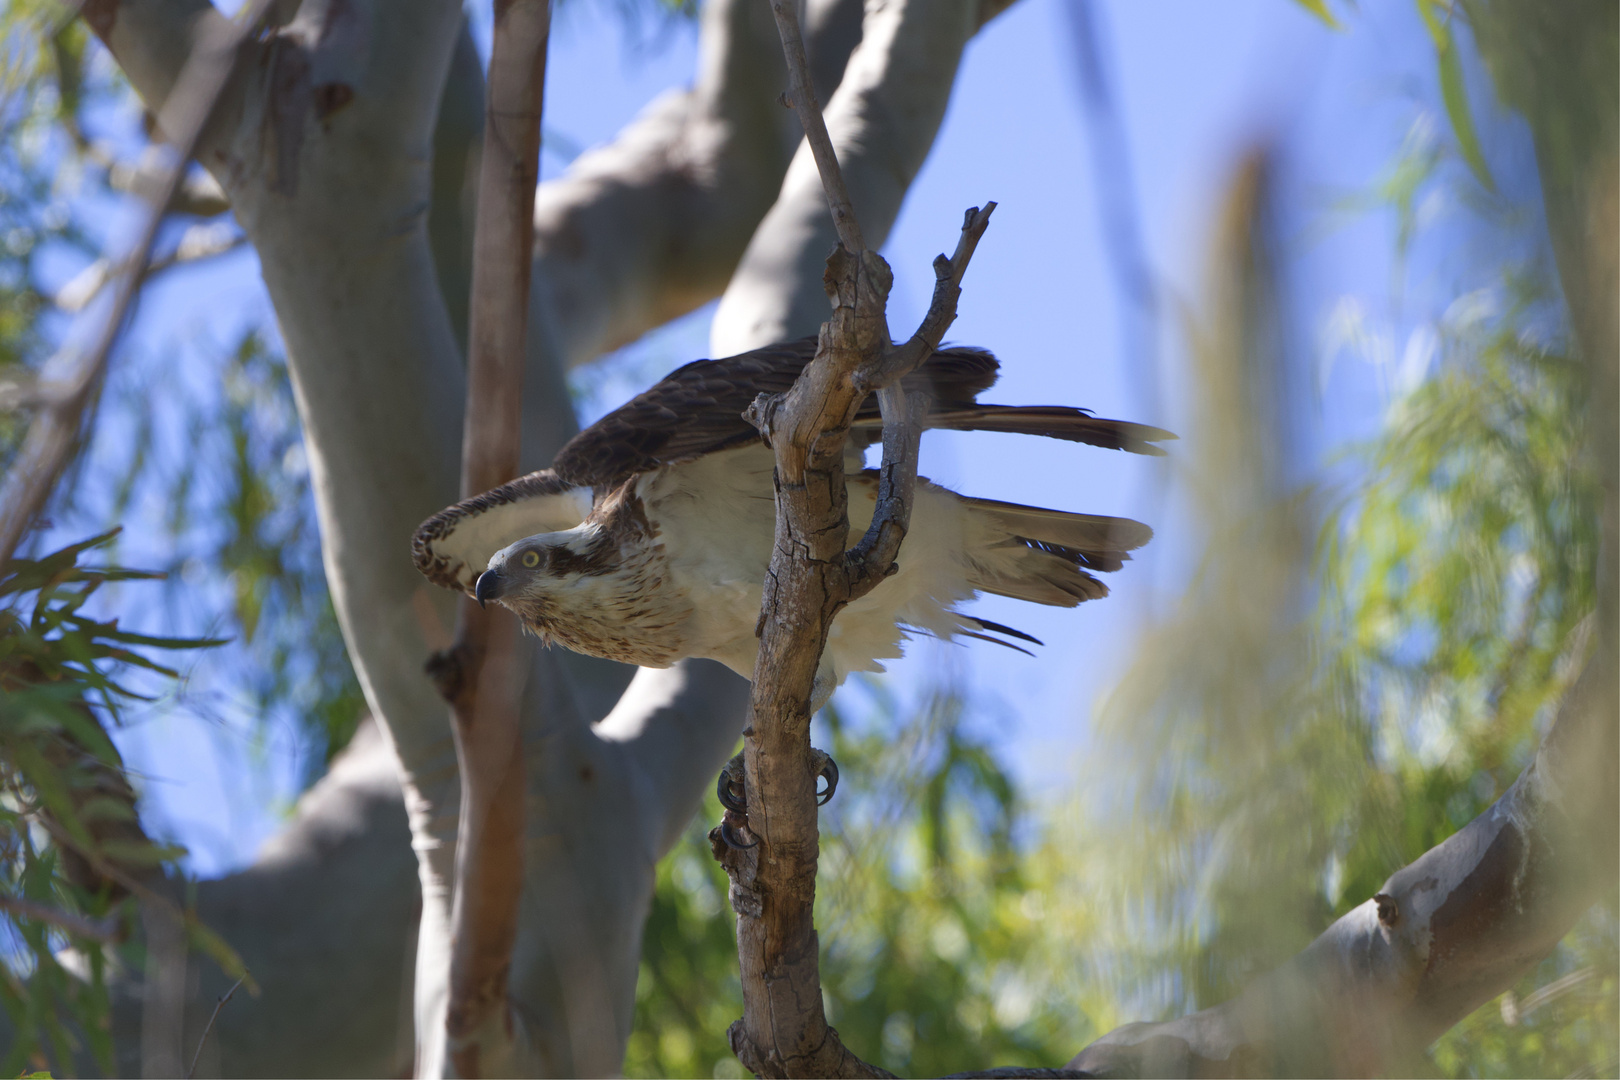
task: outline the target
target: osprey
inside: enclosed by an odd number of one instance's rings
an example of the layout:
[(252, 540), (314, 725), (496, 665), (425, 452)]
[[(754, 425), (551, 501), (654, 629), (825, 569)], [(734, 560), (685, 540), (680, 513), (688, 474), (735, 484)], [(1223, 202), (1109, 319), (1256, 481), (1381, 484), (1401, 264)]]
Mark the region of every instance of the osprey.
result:
[[(508, 607), (540, 638), (587, 654), (641, 666), (664, 667), (686, 657), (711, 657), (751, 679), (758, 648), (755, 630), (774, 533), (773, 454), (742, 414), (758, 394), (786, 392), (815, 353), (816, 339), (808, 339), (687, 365), (573, 438), (546, 468), (459, 503), (426, 520), (412, 540), (415, 565), (429, 580)], [(1152, 536), (1148, 526), (1126, 519), (1066, 512), (962, 496), (918, 477), (910, 527), (897, 557), (898, 571), (837, 615), (815, 684), (818, 706), (851, 671), (880, 671), (911, 631), (947, 638), (960, 634), (1018, 648), (1003, 637), (1040, 644), (1019, 631), (961, 613), (956, 606), (982, 591), (1065, 608), (1108, 593), (1093, 573), (1114, 571)], [(1163, 454), (1152, 442), (1175, 437), (1157, 428), (1093, 416), (1078, 407), (981, 405), (975, 398), (995, 381), (999, 363), (984, 349), (950, 348), (937, 351), (903, 383), (930, 396), (925, 427), (1032, 434), (1149, 454)], [(856, 416), (845, 452), (851, 536), (859, 536), (871, 521), (878, 485), (876, 470), (862, 470), (862, 452), (882, 435), (876, 397), (867, 398)]]

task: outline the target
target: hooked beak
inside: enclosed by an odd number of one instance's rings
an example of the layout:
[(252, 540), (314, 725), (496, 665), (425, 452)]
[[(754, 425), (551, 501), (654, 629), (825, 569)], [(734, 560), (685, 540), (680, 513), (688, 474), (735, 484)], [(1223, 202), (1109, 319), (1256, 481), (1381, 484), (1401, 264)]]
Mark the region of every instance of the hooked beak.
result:
[(482, 608), (487, 602), (498, 598), (504, 583), (497, 569), (487, 569), (477, 580), (474, 591), (475, 597)]

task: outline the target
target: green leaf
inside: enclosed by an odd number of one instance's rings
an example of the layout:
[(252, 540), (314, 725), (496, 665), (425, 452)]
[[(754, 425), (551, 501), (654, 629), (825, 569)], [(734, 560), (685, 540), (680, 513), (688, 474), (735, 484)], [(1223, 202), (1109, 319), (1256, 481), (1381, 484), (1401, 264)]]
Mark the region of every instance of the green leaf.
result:
[(1448, 41), (1448, 46), (1439, 51), (1439, 70), (1442, 95), (1462, 156), (1481, 185), (1494, 193), (1496, 189), (1483, 155), (1473, 122), (1457, 51)]
[(1436, 14), (1434, 0), (1416, 0), (1419, 12), (1435, 44), (1437, 50), (1443, 50), (1447, 47), (1449, 40), (1449, 31)]
[(163, 845), (134, 841), (109, 841), (100, 844), (100, 854), (108, 860), (127, 865), (144, 865), (157, 866), (164, 862), (178, 859), (187, 854), (187, 849), (180, 845), (171, 844)]
[[(1458, 51), (1449, 20), (1440, 18), (1436, 11), (1436, 0), (1416, 0), (1419, 11), (1435, 45), (1443, 101), (1462, 156), (1477, 180), (1484, 188), (1494, 193), (1496, 189), (1484, 157), (1472, 117)], [(1447, 4), (1447, 16), (1451, 12)]]
[(1294, 0), (1298, 5), (1316, 17), (1330, 28), (1337, 31), (1342, 31), (1343, 27), (1333, 15), (1327, 6), (1325, 0)]
[(257, 997), (261, 990), (236, 951), (217, 934), (196, 918), (193, 912), (187, 912), (187, 928), (192, 944), (213, 959), (228, 976), (240, 979), (250, 995)]

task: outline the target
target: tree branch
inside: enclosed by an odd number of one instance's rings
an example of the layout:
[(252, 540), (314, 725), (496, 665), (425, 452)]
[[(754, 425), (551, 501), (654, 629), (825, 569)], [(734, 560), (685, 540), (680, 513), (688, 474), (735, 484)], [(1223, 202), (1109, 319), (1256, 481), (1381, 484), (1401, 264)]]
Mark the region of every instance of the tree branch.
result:
[(866, 248), (811, 78), (808, 60), (798, 21), (798, 0), (770, 0), (786, 59), (790, 80), (788, 104), (795, 110), (817, 168), (840, 243), (851, 253), (860, 253)]
[[(932, 4), (898, 3), (872, 7), (864, 23), (862, 37), (825, 109), (825, 123), (837, 152), (837, 160), (867, 247), (881, 247), (897, 215), (906, 190), (924, 161), (942, 121), (964, 45), (978, 28), (979, 5), (968, 0), (937, 0)], [(719, 305), (711, 335), (712, 355), (726, 355), (813, 332), (827, 316), (821, 284), (826, 252), (839, 242), (812, 150), (802, 144), (781, 183), (776, 200), (753, 234)]]
[(86, 938), (108, 944), (117, 944), (125, 938), (117, 915), (95, 919), (16, 896), (0, 894), (0, 911), (31, 921), (42, 922), (56, 927), (71, 935)]
[[(459, 599), (456, 641), (449, 655), (460, 674), (449, 697), (462, 782), (451, 924), (450, 993), (446, 1019), (450, 1056), (462, 1077), (480, 1076), (488, 1050), (509, 1048), (512, 1033), (507, 984), (523, 880), (524, 780), (519, 711), (524, 673), (516, 618), (501, 609), (488, 610), (464, 596)], [(466, 416), (463, 427), (461, 494), (466, 499), (517, 476), (521, 449), (521, 390), (525, 353), (535, 193), (551, 0), (508, 0), (497, 4), (489, 73), (473, 266)]]
[(760, 839), (758, 849), (715, 848), (733, 881), (745, 1014), (730, 1030), (731, 1046), (746, 1067), (764, 1076), (888, 1076), (848, 1051), (826, 1022), (819, 979), (819, 954), (813, 919), (818, 833), (815, 782), (820, 762), (808, 739), (810, 715), (831, 690), (831, 673), (821, 671), (821, 660), (834, 615), (889, 574), (909, 520), (923, 402), (906, 400), (897, 387), (884, 397), (884, 459), (879, 505), (868, 532), (853, 551), (846, 551), (849, 531), (843, 457), (850, 424), (860, 403), (922, 362), (954, 316), (958, 282), (989, 214), (969, 211), (957, 260), (938, 260), (940, 309), (905, 349), (894, 349), (884, 309), (892, 276), (882, 257), (865, 249), (831, 141), (812, 92), (793, 3), (773, 0), (795, 99), (842, 243), (827, 260), (826, 288), (835, 310), (822, 329), (817, 354), (785, 396), (760, 396), (746, 414), (776, 454), (776, 536), (761, 609), (750, 727), (744, 731), (748, 830)]
[(1069, 1063), (1071, 1068), (1119, 1076), (1366, 1075), (1407, 1072), (1427, 1045), (1475, 1008), (1504, 991), (1549, 952), (1585, 910), (1613, 884), (1617, 866), (1617, 728), (1600, 685), (1612, 676), (1612, 656), (1591, 659), (1533, 762), (1500, 800), (1463, 829), (1390, 878), (1377, 895), (1340, 919), (1290, 964), (1259, 979), (1234, 1000), (1173, 1021), (1126, 1025), (1091, 1044)]
[[(585, 152), (559, 177), (545, 181), (537, 194), (535, 303), (550, 336), (531, 335), (531, 355), (549, 347), (561, 369), (577, 366), (711, 300), (725, 289), (758, 223), (771, 206), (801, 134), (794, 114), (773, 103), (787, 79), (778, 38), (768, 9), (756, 0), (711, 0), (700, 12), (699, 67), (693, 88), (656, 98), (608, 144)], [(815, 86), (831, 91), (843, 74), (848, 56), (861, 37), (861, 0), (811, 0), (806, 30)]]

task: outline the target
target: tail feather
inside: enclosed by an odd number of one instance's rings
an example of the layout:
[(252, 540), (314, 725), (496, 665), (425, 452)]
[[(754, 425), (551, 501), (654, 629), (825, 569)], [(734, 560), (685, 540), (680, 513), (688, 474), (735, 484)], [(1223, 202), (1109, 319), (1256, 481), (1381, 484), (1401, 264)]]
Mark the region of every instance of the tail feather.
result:
[(989, 642), (1033, 657), (1035, 654), (1029, 650), (1015, 644), (979, 632), (960, 630), (956, 632), (960, 636)]
[(1107, 587), (1091, 573), (1117, 571), (1130, 557), (1128, 552), (1145, 544), (1152, 536), (1151, 528), (1129, 519), (1073, 513), (962, 496), (971, 530), (967, 553), (970, 584), (976, 589), (1047, 605), (1069, 607), (1108, 595)]
[(983, 618), (972, 616), (962, 616), (969, 621), (977, 625), (983, 630), (1009, 636), (1038, 645), (1044, 645), (1043, 641), (1022, 631)]
[(1153, 443), (1177, 438), (1173, 433), (1148, 425), (1097, 417), (1082, 409), (1064, 406), (1012, 406), (988, 404), (941, 408), (929, 414), (925, 422), (928, 427), (952, 430), (976, 430), (1035, 435), (1149, 455), (1162, 456), (1167, 452)]

